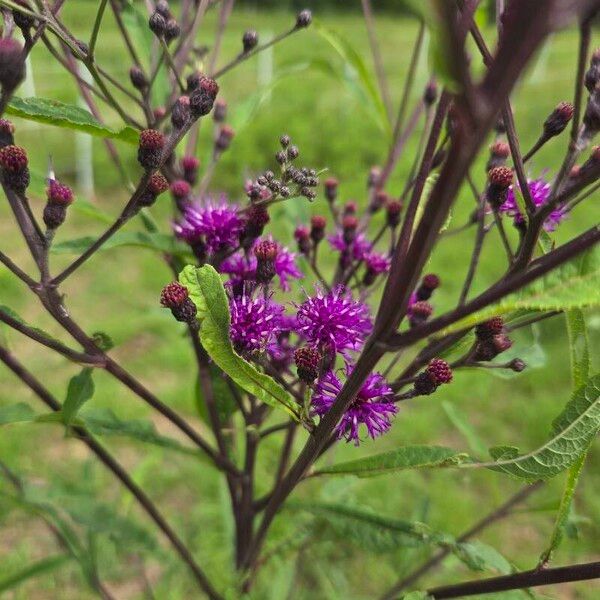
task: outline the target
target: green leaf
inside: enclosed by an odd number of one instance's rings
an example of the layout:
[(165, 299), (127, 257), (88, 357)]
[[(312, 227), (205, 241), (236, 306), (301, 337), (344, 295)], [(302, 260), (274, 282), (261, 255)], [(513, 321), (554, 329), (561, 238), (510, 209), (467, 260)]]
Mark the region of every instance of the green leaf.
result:
[[(174, 239), (172, 235), (159, 233), (137, 232), (119, 232), (113, 236), (103, 244), (101, 250), (107, 250), (119, 247), (125, 247), (129, 246), (146, 248), (160, 252), (174, 255), (189, 256), (189, 249), (183, 244)], [(56, 254), (80, 254), (86, 250), (96, 241), (96, 237), (87, 236), (53, 244), (51, 251)]]
[(496, 462), (462, 465), (467, 468), (477, 466), (482, 466), (531, 481), (550, 478), (573, 465), (587, 450), (600, 429), (600, 375), (596, 375), (576, 391), (563, 411), (555, 420), (552, 427), (550, 440), (541, 447), (525, 455), (518, 455), (517, 448), (507, 447), (494, 448), (489, 451)]
[(427, 592), (423, 591), (413, 591), (408, 593), (401, 596), (399, 600), (429, 600), (432, 598)]
[(351, 43), (337, 32), (323, 25), (321, 22), (315, 21), (313, 25), (314, 29), (324, 40), (328, 42), (344, 61), (349, 71), (355, 73), (356, 80), (360, 83), (362, 89), (367, 97), (369, 102), (374, 106), (379, 117), (379, 121), (386, 130), (390, 130), (390, 125), (385, 106), (375, 79), (372, 73), (368, 68), (362, 57)]
[(234, 350), (229, 337), (230, 319), (228, 303), (224, 288), (219, 275), (212, 266), (208, 265), (199, 268), (189, 265), (180, 273), (179, 280), (189, 291), (190, 297), (197, 307), (200, 325), (200, 340), (209, 355), (219, 368), (229, 375), (234, 382), (261, 401), (271, 406), (284, 409), (289, 415), (298, 420), (296, 405), (292, 396), (270, 377), (260, 372), (251, 364), (238, 355)]
[[(294, 511), (303, 510), (323, 519), (327, 525), (332, 526), (341, 539), (347, 539), (347, 536), (355, 536), (361, 542), (371, 545), (374, 540), (379, 543), (384, 534), (388, 535), (388, 547), (383, 549), (392, 550), (406, 545), (411, 541), (419, 545), (423, 544), (449, 550), (471, 569), (479, 571), (488, 568), (498, 570), (499, 564), (504, 569), (507, 563), (499, 553), (488, 546), (474, 542), (462, 543), (449, 534), (431, 529), (426, 523), (402, 520), (376, 513), (371, 510), (339, 503), (317, 502), (288, 502), (285, 507)], [(322, 526), (317, 528), (315, 535), (322, 531)]]
[(0, 406), (0, 425), (23, 422), (30, 422), (34, 420), (36, 415), (32, 408), (28, 404), (21, 402), (18, 403)]
[(552, 272), (520, 290), (507, 296), (498, 303), (487, 307), (453, 324), (438, 334), (442, 338), (450, 333), (474, 326), (478, 323), (497, 315), (502, 315), (523, 309), (541, 311), (569, 310), (577, 308), (594, 307), (600, 306), (600, 287), (598, 281), (600, 274), (600, 247), (594, 247), (568, 262)]
[[(566, 313), (571, 359), (571, 368), (574, 388), (576, 389), (585, 384), (589, 374), (590, 358), (588, 337), (583, 313), (579, 310), (575, 309)], [(546, 565), (561, 542), (571, 515), (572, 501), (577, 487), (578, 481), (588, 453), (584, 452), (569, 469), (549, 545), (540, 557), (540, 565)]]
[(6, 593), (32, 578), (55, 571), (71, 559), (67, 554), (60, 554), (44, 558), (29, 565), (18, 572), (0, 579), (0, 593)]
[(87, 430), (96, 435), (111, 435), (122, 436), (146, 443), (188, 454), (195, 455), (200, 454), (195, 449), (186, 447), (176, 440), (159, 434), (152, 422), (144, 420), (130, 420), (124, 421), (120, 419), (109, 409), (88, 409), (78, 415), (75, 423), (84, 426)]
[(131, 127), (127, 126), (120, 130), (116, 131), (100, 123), (91, 113), (79, 106), (67, 104), (54, 100), (35, 97), (25, 98), (13, 97), (6, 109), (7, 114), (28, 120), (87, 133), (96, 137), (117, 139), (137, 146), (139, 139), (139, 133)]
[(314, 472), (313, 475), (336, 475), (349, 474), (361, 477), (369, 477), (406, 469), (441, 467), (455, 466), (467, 460), (468, 456), (463, 453), (458, 453), (453, 449), (437, 446), (404, 446), (388, 452), (325, 467)]
[(94, 383), (92, 377), (93, 369), (86, 367), (77, 375), (71, 378), (68, 387), (66, 398), (62, 408), (62, 415), (64, 424), (69, 425), (81, 408), (94, 394)]

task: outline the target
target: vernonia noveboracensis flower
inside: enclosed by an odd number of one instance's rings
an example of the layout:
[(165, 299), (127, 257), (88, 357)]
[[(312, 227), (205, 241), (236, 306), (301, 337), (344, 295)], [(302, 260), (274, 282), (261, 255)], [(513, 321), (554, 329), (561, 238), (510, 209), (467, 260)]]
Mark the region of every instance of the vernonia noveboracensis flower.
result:
[(161, 305), (166, 308), (170, 309), (173, 315), (178, 321), (185, 322), (189, 324), (194, 324), (196, 320), (197, 309), (194, 303), (189, 297), (189, 292), (186, 287), (177, 282), (172, 282), (163, 288), (160, 299)]
[(44, 209), (43, 218), (45, 224), (49, 230), (53, 230), (60, 226), (65, 221), (67, 208), (72, 203), (74, 198), (73, 193), (70, 187), (55, 180), (50, 180), (47, 189), (47, 203)]
[[(366, 379), (358, 393), (336, 427), (335, 431), (338, 438), (359, 445), (361, 438), (361, 429), (363, 425), (368, 436), (373, 439), (385, 433), (391, 428), (393, 416), (397, 413), (398, 409), (393, 401), (394, 397), (393, 391), (381, 374), (372, 372)], [(311, 399), (311, 411), (313, 415), (324, 416), (331, 408), (342, 388), (343, 384), (337, 374), (332, 371), (327, 371), (318, 381)], [(346, 376), (350, 375), (353, 367), (349, 366), (346, 370)]]
[(30, 181), (30, 175), (28, 165), (28, 159), (26, 151), (21, 147), (14, 145), (10, 145), (0, 148), (0, 166), (5, 184), (16, 192), (21, 193), (27, 189)]

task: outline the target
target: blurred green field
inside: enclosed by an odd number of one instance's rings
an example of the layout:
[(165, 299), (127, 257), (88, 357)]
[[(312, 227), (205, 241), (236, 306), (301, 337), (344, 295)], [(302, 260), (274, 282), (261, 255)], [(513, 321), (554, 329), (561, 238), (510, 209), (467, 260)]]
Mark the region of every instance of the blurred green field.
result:
[[(252, 60), (224, 77), (220, 88), (239, 130), (230, 149), (216, 169), (212, 187), (241, 199), (244, 179), (272, 165), (279, 135), (287, 132), (300, 148), (302, 164), (327, 169), (341, 180), (341, 197), (364, 202), (368, 169), (384, 160), (387, 148), (384, 136), (361, 102), (341, 83), (315, 68), (314, 59), (327, 59), (340, 73), (344, 67), (338, 54), (314, 31), (308, 30), (276, 46), (273, 53)], [(340, 444), (324, 461), (338, 462), (405, 444), (440, 444), (471, 451), (470, 442), (450, 420), (443, 404), (451, 405), (485, 447), (506, 444), (532, 450), (545, 441), (551, 423), (571, 393), (568, 347), (563, 317), (547, 320), (534, 331), (515, 335), (515, 354), (539, 366), (510, 379), (473, 371), (457, 372), (454, 383), (432, 397), (403, 405), (390, 434), (359, 449)], [(140, 247), (100, 252), (63, 286), (71, 312), (88, 332), (107, 331), (117, 344), (112, 354), (168, 404), (189, 417), (209, 436), (195, 409), (195, 372), (186, 340), (156, 299), (171, 275), (158, 254)], [(326, 500), (367, 507), (392, 517), (423, 520), (432, 526), (457, 535), (519, 488), (519, 484), (492, 472), (442, 471), (406, 472), (370, 480), (345, 479), (317, 480), (302, 484), (293, 499)], [(205, 464), (161, 449), (112, 438), (106, 442), (165, 511), (221, 590), (229, 584), (232, 526), (224, 485)], [(370, 553), (368, 541), (356, 542), (361, 532), (347, 532), (348, 546), (330, 542), (324, 527), (319, 541), (305, 547), (296, 562), (286, 555), (269, 562), (261, 573), (252, 598), (374, 598), (428, 554), (405, 547)], [(152, 529), (126, 493), (76, 440), (65, 438), (60, 428), (42, 425), (12, 425), (1, 428), (0, 459), (42, 490), (49, 481), (59, 482), (56, 499), (67, 506), (89, 491), (122, 515), (132, 514), (144, 528)], [(554, 36), (533, 63), (514, 97), (515, 118), (523, 147), (529, 147), (538, 136), (542, 121), (558, 101), (571, 98), (577, 40), (574, 30)], [(548, 540), (565, 476), (558, 476), (509, 519), (488, 529), (479, 538), (497, 548), (520, 569), (532, 568)], [(566, 538), (555, 558), (556, 565), (598, 559), (600, 532), (600, 455), (596, 444), (589, 456), (575, 502), (579, 538)], [(54, 541), (41, 522), (16, 509), (10, 510), (0, 497), (0, 579), (57, 549)], [(59, 177), (75, 182), (75, 165), (82, 152), (74, 133), (15, 119), (17, 142), (28, 149), (33, 169), (43, 174), (50, 154)], [(61, 399), (77, 367), (1, 326), (0, 335), (20, 359)], [(438, 311), (451, 307), (462, 284), (474, 231), (441, 241), (428, 268), (442, 275), (443, 284), (435, 304)], [(98, 536), (99, 572), (118, 598), (144, 598), (141, 568), (134, 552), (122, 563), (113, 534)], [(388, 16), (378, 21), (378, 33), (391, 88), (398, 100), (417, 24)], [(93, 597), (74, 562), (52, 575), (39, 577), (6, 597), (20, 599)], [(235, 10), (223, 42), (221, 62), (239, 52), (241, 32), (252, 26), (265, 39), (290, 26), (293, 14)], [(111, 407), (122, 419), (153, 418), (160, 432), (177, 435), (146, 406), (104, 373), (98, 371), (93, 405)], [(167, 549), (162, 560), (149, 559), (145, 568), (157, 599), (196, 597), (185, 569)], [(73, 103), (78, 99), (74, 84), (40, 46), (32, 53), (33, 86), (37, 95)], [(95, 195), (90, 200), (109, 214), (116, 215), (127, 195), (107, 159), (101, 140), (93, 140)], [(12, 307), (28, 321), (66, 340), (29, 294), (6, 270), (0, 268), (0, 303)], [(130, 67), (112, 19), (107, 18), (99, 39), (97, 60), (123, 82)], [(319, 23), (342, 34), (368, 62), (368, 39), (359, 14), (316, 14)], [(321, 196), (312, 206), (298, 202), (277, 214), (270, 229), (284, 240), (299, 220), (326, 209)], [(0, 206), (0, 248), (33, 272), (24, 244), (16, 236), (8, 206)], [(599, 197), (580, 205), (555, 235), (559, 243), (600, 220)], [(484, 251), (475, 287), (480, 290), (503, 271), (503, 251), (494, 233)], [(89, 38), (93, 3), (69, 2), (63, 20), (83, 39)], [(547, 145), (531, 163), (531, 174), (554, 173), (568, 140), (562, 137)], [(101, 233), (103, 224), (74, 210), (56, 241)], [(37, 400), (0, 366), (0, 404), (25, 401), (38, 408)], [(296, 526), (309, 526), (307, 516), (289, 509), (277, 519), (268, 548), (296, 533)], [(267, 492), (275, 472), (277, 439), (273, 435), (259, 456), (258, 489)], [(592, 599), (600, 597), (600, 584), (584, 583), (544, 589), (550, 597)], [(455, 558), (449, 558), (423, 584), (450, 583), (471, 576)], [(389, 186), (390, 193), (400, 194), (417, 142), (409, 144)], [(464, 224), (474, 205), (468, 189), (462, 190), (449, 227)], [(151, 210), (164, 232), (169, 229), (170, 209), (165, 200)], [(199, 154), (206, 164), (210, 152), (211, 126), (202, 126)], [(589, 314), (592, 348), (600, 348), (600, 318)], [(119, 143), (125, 163), (136, 174), (135, 148)], [(255, 94), (268, 89), (257, 112), (243, 115)], [(418, 68), (417, 94), (429, 76), (425, 57)], [(216, 24), (212, 12), (201, 30), (208, 43)], [(484, 156), (472, 173), (478, 186), (484, 186)], [(56, 255), (52, 266), (56, 272), (73, 257)], [(118, 117), (107, 111), (109, 125), (119, 126)], [(138, 219), (127, 227), (131, 231), (143, 229)], [(33, 202), (38, 213), (44, 203)]]

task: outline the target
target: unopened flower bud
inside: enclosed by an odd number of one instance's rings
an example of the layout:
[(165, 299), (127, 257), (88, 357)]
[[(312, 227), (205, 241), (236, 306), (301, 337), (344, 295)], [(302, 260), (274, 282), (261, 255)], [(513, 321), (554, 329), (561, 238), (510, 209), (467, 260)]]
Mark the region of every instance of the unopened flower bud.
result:
[(29, 185), (30, 177), (28, 166), (28, 159), (26, 151), (21, 147), (13, 145), (9, 145), (0, 149), (0, 167), (2, 170), (2, 176), (5, 184), (14, 191), (19, 193), (23, 193)]
[(427, 368), (416, 377), (414, 384), (414, 391), (419, 395), (428, 395), (434, 392), (440, 385), (452, 382), (453, 376), (452, 371), (449, 364), (442, 359), (435, 358), (428, 364)]
[(582, 121), (586, 129), (586, 135), (589, 140), (600, 130), (600, 90), (590, 95)]
[(373, 195), (371, 202), (369, 206), (369, 212), (373, 214), (377, 212), (391, 201), (389, 194), (383, 190), (377, 190)]
[(188, 95), (181, 95), (174, 104), (171, 113), (171, 123), (175, 129), (180, 129), (185, 126), (189, 119), (191, 114), (190, 109), (190, 100)]
[(295, 160), (299, 155), (299, 151), (297, 147), (298, 146), (291, 145), (287, 150), (287, 158), (290, 160)]
[(195, 305), (189, 297), (189, 292), (187, 288), (177, 282), (172, 282), (163, 288), (160, 299), (161, 305), (166, 308), (170, 309), (173, 315), (178, 321), (185, 322), (189, 324), (195, 324), (196, 320), (197, 310)]
[(14, 144), (14, 126), (11, 122), (6, 119), (0, 118), (0, 148), (6, 146)]
[(2, 38), (0, 41), (0, 84), (5, 94), (11, 94), (14, 89), (21, 83), (25, 76), (25, 65), (23, 53), (23, 48), (20, 42), (12, 38)]
[(188, 201), (191, 191), (191, 187), (189, 183), (185, 180), (181, 179), (182, 180), (177, 180), (171, 183), (170, 188), (171, 193), (178, 206), (182, 205), (187, 199)]
[(270, 240), (266, 240), (259, 243), (255, 248), (254, 252), (257, 259), (256, 276), (257, 283), (262, 284), (267, 284), (272, 280), (276, 273), (275, 268), (275, 261), (278, 251), (278, 247), (276, 243)]
[(181, 160), (181, 167), (183, 172), (183, 176), (186, 181), (191, 185), (195, 184), (197, 180), (197, 175), (199, 167), (200, 161), (196, 157), (192, 156), (184, 156)]
[(413, 328), (422, 324), (430, 317), (433, 312), (433, 307), (428, 301), (420, 300), (411, 305), (408, 311), (408, 318), (410, 327)]
[(166, 19), (171, 18), (171, 13), (169, 4), (167, 0), (158, 0), (155, 5), (155, 11), (162, 15)]
[(142, 69), (135, 64), (129, 71), (130, 80), (133, 86), (138, 90), (143, 91), (147, 89), (148, 85), (148, 81)]
[(306, 28), (311, 24), (312, 20), (312, 14), (310, 10), (305, 9), (297, 14), (296, 21), (296, 28)]
[(49, 230), (54, 230), (62, 224), (65, 220), (67, 207), (72, 203), (74, 198), (71, 188), (54, 180), (50, 180), (47, 190), (47, 203), (44, 209), (43, 218), (45, 224)]
[(487, 199), (491, 206), (496, 210), (505, 202), (508, 190), (513, 180), (513, 171), (508, 167), (500, 166), (494, 168), (489, 171), (488, 176)]
[(349, 245), (352, 243), (355, 237), (358, 225), (358, 221), (357, 217), (353, 214), (347, 214), (343, 217), (342, 222), (343, 238), (345, 243)]
[(227, 103), (221, 99), (217, 99), (215, 102), (213, 112), (213, 118), (215, 122), (221, 123), (226, 120), (227, 112)]
[(560, 102), (557, 106), (547, 118), (543, 125), (544, 133), (547, 137), (551, 137), (559, 135), (567, 126), (573, 116), (574, 108), (572, 104), (568, 102)]
[(206, 115), (211, 111), (218, 93), (219, 87), (215, 80), (209, 77), (203, 76), (200, 80), (196, 89), (190, 94), (190, 108), (193, 115), (197, 118)]
[(488, 161), (486, 165), (486, 172), (488, 172), (492, 169), (496, 167), (503, 166), (510, 155), (510, 148), (507, 142), (499, 141), (495, 141), (490, 147), (490, 156)]
[(254, 49), (257, 46), (259, 39), (258, 33), (254, 30), (247, 30), (243, 35), (242, 40), (243, 48), (243, 52), (247, 53)]
[(145, 190), (142, 193), (138, 201), (139, 206), (148, 207), (153, 205), (159, 195), (169, 189), (169, 184), (163, 175), (159, 173), (153, 173), (149, 180)]
[(419, 301), (428, 300), (431, 296), (434, 290), (438, 288), (440, 284), (440, 278), (435, 274), (431, 273), (426, 275), (423, 277), (419, 286), (416, 291), (416, 296)]
[(290, 145), (291, 141), (291, 139), (289, 135), (285, 134), (280, 137), (280, 144), (283, 149), (285, 149)]
[(311, 218), (311, 227), (310, 236), (314, 243), (317, 244), (324, 238), (325, 234), (326, 221), (325, 217), (320, 215), (316, 215)]
[(151, 170), (155, 169), (160, 165), (162, 154), (165, 144), (165, 137), (163, 133), (157, 130), (151, 129), (147, 129), (141, 132), (138, 150), (138, 160), (142, 167), (147, 170)]
[(228, 125), (223, 125), (220, 129), (217, 138), (215, 142), (215, 150), (220, 153), (228, 149), (231, 142), (235, 134), (233, 128)]
[(295, 229), (294, 233), (294, 237), (297, 242), (298, 246), (298, 251), (302, 254), (306, 256), (310, 253), (311, 246), (310, 231), (307, 226), (301, 225)]
[(400, 222), (400, 220), (402, 209), (402, 203), (399, 201), (389, 201), (386, 207), (387, 217), (387, 222), (390, 227), (393, 228), (397, 227)]
[(491, 338), (496, 335), (501, 334), (504, 330), (504, 320), (500, 315), (479, 324), (475, 328), (475, 332), (478, 340), (486, 340)]
[(247, 249), (251, 247), (254, 242), (263, 232), (265, 226), (271, 220), (267, 210), (263, 204), (252, 204), (247, 211), (246, 222), (243, 232), (242, 231), (240, 242), (243, 248)]
[(338, 188), (338, 181), (335, 177), (330, 177), (325, 180), (324, 184), (325, 192), (325, 196), (327, 200), (331, 203), (335, 201), (337, 196)]
[(175, 19), (172, 18), (167, 21), (164, 33), (164, 37), (167, 44), (168, 44), (180, 36), (181, 30), (179, 25)]
[(525, 369), (527, 365), (526, 364), (523, 360), (519, 358), (514, 358), (509, 364), (509, 368), (515, 372), (521, 372)]
[(150, 17), (148, 22), (150, 30), (159, 38), (163, 36), (165, 32), (167, 23), (165, 17), (158, 12), (154, 12)]
[(153, 115), (155, 122), (158, 122), (162, 120), (166, 115), (166, 108), (163, 106), (158, 106), (153, 109)]
[(296, 366), (299, 379), (308, 385), (312, 385), (319, 375), (322, 356), (318, 349), (305, 346), (297, 349), (294, 353), (294, 359)]
[(426, 106), (430, 106), (434, 104), (437, 98), (437, 86), (435, 82), (436, 81), (432, 81), (427, 84), (423, 97), (423, 100)]

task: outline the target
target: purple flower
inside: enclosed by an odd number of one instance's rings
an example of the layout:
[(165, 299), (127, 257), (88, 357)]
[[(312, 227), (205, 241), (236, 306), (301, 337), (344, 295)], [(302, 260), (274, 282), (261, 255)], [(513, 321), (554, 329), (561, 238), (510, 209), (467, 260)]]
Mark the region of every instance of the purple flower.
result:
[[(230, 275), (230, 280), (233, 285), (241, 283), (244, 280), (255, 280), (257, 261), (256, 257), (251, 249), (247, 256), (242, 250), (236, 253), (222, 262), (219, 268), (220, 272)], [(277, 243), (278, 249), (276, 257), (274, 262), (275, 272), (279, 279), (281, 289), (286, 292), (290, 290), (289, 278), (299, 279), (303, 276), (296, 264), (296, 254), (290, 251), (285, 247)], [(257, 240), (255, 245), (264, 240)], [(272, 241), (270, 235), (268, 240)]]
[(246, 294), (230, 299), (229, 305), (231, 318), (230, 335), (235, 350), (245, 357), (265, 350), (274, 343), (275, 337), (280, 331), (281, 325), (281, 318), (283, 314), (284, 308), (268, 298), (261, 297), (253, 298)]
[[(354, 400), (342, 418), (336, 429), (338, 439), (345, 438), (347, 442), (353, 441), (358, 447), (360, 440), (360, 427), (362, 423), (366, 426), (367, 434), (373, 439), (389, 430), (391, 426), (391, 417), (397, 413), (397, 407), (393, 402), (393, 392), (382, 375), (378, 373), (372, 373), (368, 377)], [(314, 394), (311, 401), (313, 414), (324, 416), (330, 409), (342, 388), (342, 383), (335, 373), (328, 371), (317, 383)], [(347, 367), (346, 376), (350, 375), (352, 369)]]
[(206, 203), (202, 204), (195, 202), (188, 204), (184, 209), (183, 218), (172, 226), (177, 236), (188, 242), (193, 242), (204, 236), (207, 248), (213, 253), (237, 246), (239, 237), (244, 225), (243, 221), (238, 212), (238, 207), (228, 203), (225, 196), (221, 195), (219, 201), (215, 202), (209, 199)]
[(368, 270), (375, 274), (380, 274), (389, 271), (391, 264), (391, 260), (385, 255), (374, 252), (369, 252), (365, 257), (365, 263)]
[[(551, 185), (541, 178), (533, 180), (528, 180), (528, 186), (534, 205), (538, 208), (546, 203), (551, 193)], [(519, 210), (514, 191), (514, 186), (511, 186), (508, 191), (506, 200), (501, 206), (499, 211), (504, 212), (513, 217), (515, 225), (523, 224), (524, 220)], [(563, 207), (555, 207), (547, 218), (544, 223), (544, 229), (549, 232), (554, 231), (559, 224), (565, 217), (567, 210)]]
[(309, 343), (341, 353), (345, 356), (348, 350), (358, 351), (372, 328), (368, 306), (358, 301), (354, 301), (350, 293), (340, 286), (326, 293), (319, 289), (314, 297), (309, 297), (305, 302), (298, 306), (297, 321), (297, 330)]
[[(371, 251), (372, 245), (366, 238), (364, 234), (359, 232), (356, 235), (351, 245), (352, 258), (357, 261), (361, 261), (365, 259), (366, 255)], [(339, 231), (332, 235), (329, 235), (327, 239), (332, 247), (339, 252), (343, 252), (349, 248), (349, 246), (345, 241), (343, 231)]]

